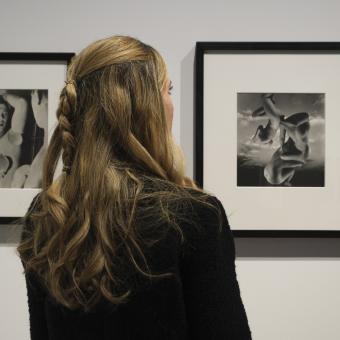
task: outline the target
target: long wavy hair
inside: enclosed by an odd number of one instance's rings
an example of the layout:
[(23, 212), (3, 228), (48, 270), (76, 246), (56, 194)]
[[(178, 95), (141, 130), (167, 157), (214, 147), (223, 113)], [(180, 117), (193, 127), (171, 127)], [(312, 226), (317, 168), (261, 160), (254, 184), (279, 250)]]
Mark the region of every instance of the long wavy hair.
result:
[[(175, 228), (183, 243), (183, 233), (179, 217), (193, 199), (214, 206), (207, 201), (208, 194), (198, 187), (193, 180), (185, 176), (185, 164), (182, 150), (174, 141), (166, 116), (162, 95), (168, 74), (164, 60), (154, 48), (133, 37), (116, 35), (94, 42), (73, 57), (67, 71), (67, 81), (61, 92), (57, 115), (58, 122), (49, 143), (43, 165), (42, 189), (32, 202), (30, 207), (23, 219), (24, 228), (21, 241), (16, 249), (23, 263), (26, 274), (32, 271), (55, 301), (72, 310), (81, 309), (88, 312), (102, 297), (116, 305), (127, 301), (133, 292), (128, 283), (128, 268), (148, 278), (166, 278), (174, 273), (151, 273), (144, 251), (162, 239), (169, 228)], [(53, 178), (61, 154), (66, 170), (59, 177)]]

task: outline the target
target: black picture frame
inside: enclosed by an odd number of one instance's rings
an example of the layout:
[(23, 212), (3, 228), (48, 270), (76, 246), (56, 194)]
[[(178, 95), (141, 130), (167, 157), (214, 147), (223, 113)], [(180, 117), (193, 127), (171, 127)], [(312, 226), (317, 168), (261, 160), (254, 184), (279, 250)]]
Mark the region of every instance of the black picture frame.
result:
[[(70, 63), (72, 58), (76, 54), (73, 52), (0, 52), (0, 63), (4, 63), (8, 62), (14, 64), (19, 64), (17, 65), (26, 64), (58, 64), (63, 63), (67, 67)], [(0, 216), (0, 225), (11, 224), (23, 216)], [(66, 79), (66, 72), (65, 74), (65, 81)]]
[[(203, 152), (204, 148), (204, 56), (208, 53), (216, 53), (267, 54), (283, 53), (296, 54), (302, 53), (333, 54), (340, 54), (340, 42), (244, 42), (224, 42), (198, 41), (195, 46), (194, 75), (194, 171), (194, 178), (200, 187), (204, 188), (204, 175), (203, 171), (204, 165), (204, 156)], [(271, 237), (318, 238), (336, 238), (340, 237), (340, 230), (249, 230), (238, 230), (232, 229), (234, 237), (244, 237), (248, 238), (257, 237)]]

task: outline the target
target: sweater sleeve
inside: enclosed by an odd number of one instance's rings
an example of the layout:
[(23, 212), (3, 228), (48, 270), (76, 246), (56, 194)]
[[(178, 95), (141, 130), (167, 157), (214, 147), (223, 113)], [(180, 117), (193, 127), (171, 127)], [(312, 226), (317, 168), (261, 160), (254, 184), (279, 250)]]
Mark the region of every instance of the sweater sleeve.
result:
[[(33, 272), (29, 271), (27, 274), (25, 271), (25, 280), (27, 292), (27, 299), (29, 315), (29, 322), (30, 334), (31, 340), (48, 340), (48, 331), (45, 316), (44, 306), (45, 300), (45, 294), (41, 286), (39, 281), (36, 276)], [(33, 228), (32, 224), (29, 218), (26, 217), (23, 226), (21, 241), (25, 238), (27, 232), (32, 232)], [(29, 212), (35, 204), (37, 196), (35, 196), (32, 201), (28, 210)], [(23, 267), (25, 268), (23, 260), (21, 260)]]
[(190, 232), (187, 245), (183, 247), (180, 266), (183, 287), (184, 301), (186, 309), (188, 340), (251, 340), (251, 334), (245, 309), (242, 301), (235, 268), (235, 249), (233, 236), (227, 218), (225, 211), (220, 201), (214, 195), (208, 198), (212, 204), (219, 209), (222, 224), (219, 224), (219, 214), (202, 206), (197, 208), (199, 219), (200, 232)]

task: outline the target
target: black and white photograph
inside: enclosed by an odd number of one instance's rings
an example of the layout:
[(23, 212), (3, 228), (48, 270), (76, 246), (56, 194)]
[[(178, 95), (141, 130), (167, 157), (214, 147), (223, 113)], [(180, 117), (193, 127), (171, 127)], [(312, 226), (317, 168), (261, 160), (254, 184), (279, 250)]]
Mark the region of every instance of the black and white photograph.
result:
[(246, 186), (323, 187), (325, 170), (325, 93), (237, 93), (237, 186)]
[(0, 188), (37, 188), (41, 187), (42, 175), (42, 163), (47, 145), (46, 132), (47, 134), (48, 104), (48, 89), (22, 89), (18, 90), (8, 89), (0, 89)]
[[(0, 210), (0, 222), (9, 223), (24, 215), (32, 199), (43, 187), (43, 175), (44, 161), (49, 143), (58, 124), (57, 111), (60, 94), (65, 84), (67, 67), (75, 53), (72, 52), (0, 52), (0, 192), (2, 196), (7, 198), (1, 201)], [(62, 160), (57, 161), (55, 179), (62, 173)]]
[(252, 237), (258, 235), (282, 236), (319, 235), (331, 237), (340, 233), (340, 220), (338, 213), (340, 202), (340, 161), (339, 152), (340, 138), (339, 91), (340, 49), (338, 44), (308, 43), (269, 43), (225, 42), (216, 43), (200, 42), (196, 46), (196, 60), (195, 171), (196, 178), (203, 187), (212, 192), (217, 192), (228, 209), (232, 229), (239, 236)]

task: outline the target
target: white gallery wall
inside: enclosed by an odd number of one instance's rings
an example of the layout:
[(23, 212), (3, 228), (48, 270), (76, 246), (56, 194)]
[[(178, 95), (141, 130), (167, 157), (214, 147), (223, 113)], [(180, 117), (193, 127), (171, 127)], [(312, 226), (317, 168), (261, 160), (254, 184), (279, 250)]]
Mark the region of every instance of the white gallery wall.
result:
[[(167, 61), (170, 75), (174, 85), (173, 98), (175, 108), (173, 130), (176, 139), (184, 149), (187, 161), (187, 174), (192, 177), (193, 169), (193, 73), (195, 41), (340, 41), (340, 1), (289, 0), (283, 1), (245, 0), (231, 1), (193, 1), (159, 1), (67, 0), (52, 1), (40, 0), (21, 1), (15, 0), (7, 1), (1, 0), (0, 23), (0, 52), (78, 52), (92, 41), (115, 34), (124, 34), (136, 37), (158, 49)], [(285, 239), (263, 238), (235, 238), (237, 256), (236, 267), (243, 300), (247, 313), (254, 340), (340, 340), (340, 239), (323, 239), (289, 238)], [(18, 340), (29, 339), (28, 313), (25, 287), (21, 264), (14, 252), (18, 235), (12, 235), (8, 227), (1, 225), (0, 230), (0, 339)], [(6, 198), (0, 195), (0, 202)]]

